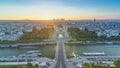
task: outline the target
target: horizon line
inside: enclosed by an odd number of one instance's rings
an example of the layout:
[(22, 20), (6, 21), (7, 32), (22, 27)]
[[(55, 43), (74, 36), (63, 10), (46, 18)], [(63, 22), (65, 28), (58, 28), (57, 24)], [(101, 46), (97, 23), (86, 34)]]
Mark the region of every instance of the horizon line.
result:
[(120, 19), (120, 18), (92, 18), (80, 19), (68, 19), (62, 18), (59, 18), (55, 19), (0, 19), (1, 20), (95, 20), (93, 19), (100, 20), (104, 20), (108, 19), (108, 20), (112, 19), (116, 20), (114, 19)]

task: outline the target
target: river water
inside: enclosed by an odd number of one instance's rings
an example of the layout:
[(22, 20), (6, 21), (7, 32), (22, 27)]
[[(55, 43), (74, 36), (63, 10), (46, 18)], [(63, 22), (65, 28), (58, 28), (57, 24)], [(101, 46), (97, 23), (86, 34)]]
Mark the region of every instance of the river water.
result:
[(0, 48), (0, 56), (18, 56), (18, 55), (26, 53), (27, 51), (38, 50), (42, 53), (42, 57), (54, 58), (55, 54), (55, 52), (56, 46), (54, 45), (42, 45), (44, 46), (36, 47), (30, 47), (16, 48)]
[(66, 45), (66, 46), (67, 57), (70, 57), (76, 55), (74, 54), (81, 55), (84, 53), (82, 52), (103, 52), (107, 55), (112, 56), (120, 56), (120, 45), (108, 45), (104, 44), (100, 45), (82, 45), (78, 44), (80, 45)]
[[(82, 55), (83, 52), (103, 52), (107, 55), (114, 56), (120, 56), (120, 45), (109, 45), (103, 44), (105, 45), (101, 44), (103, 45), (84, 45), (78, 44), (80, 45), (66, 45), (65, 48), (66, 46), (66, 51), (67, 57), (70, 57), (74, 55), (75, 54)], [(26, 53), (27, 51), (38, 50), (41, 52), (43, 57), (54, 58), (56, 49), (56, 45), (44, 45), (39, 47), (25, 48), (0, 48), (0, 56), (15, 56)]]

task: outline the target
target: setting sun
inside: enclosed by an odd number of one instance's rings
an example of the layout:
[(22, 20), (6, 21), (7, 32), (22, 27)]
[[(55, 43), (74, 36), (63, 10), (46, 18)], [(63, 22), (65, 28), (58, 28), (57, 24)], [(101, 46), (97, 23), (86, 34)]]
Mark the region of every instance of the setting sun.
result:
[(49, 15), (45, 15), (47, 16), (43, 16), (44, 21), (45, 20), (49, 20), (53, 19), (53, 17)]

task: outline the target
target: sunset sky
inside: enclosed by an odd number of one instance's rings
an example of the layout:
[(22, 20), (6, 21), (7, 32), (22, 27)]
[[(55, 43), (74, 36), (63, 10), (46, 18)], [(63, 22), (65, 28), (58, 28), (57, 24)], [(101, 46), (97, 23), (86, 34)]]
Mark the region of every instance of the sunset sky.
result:
[(23, 19), (40, 20), (57, 19), (63, 18), (66, 19), (94, 19), (92, 18), (105, 19), (112, 18), (116, 19), (120, 18), (120, 0), (0, 0), (0, 20), (19, 20)]

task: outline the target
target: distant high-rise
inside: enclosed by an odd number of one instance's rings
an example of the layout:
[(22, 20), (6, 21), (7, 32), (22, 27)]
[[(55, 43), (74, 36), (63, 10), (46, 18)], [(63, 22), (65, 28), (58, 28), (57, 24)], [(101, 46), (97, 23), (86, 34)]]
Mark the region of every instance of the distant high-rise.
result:
[(94, 22), (96, 22), (96, 19), (94, 19)]

